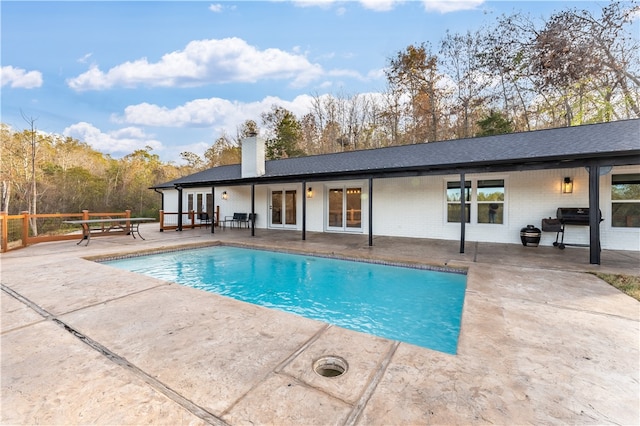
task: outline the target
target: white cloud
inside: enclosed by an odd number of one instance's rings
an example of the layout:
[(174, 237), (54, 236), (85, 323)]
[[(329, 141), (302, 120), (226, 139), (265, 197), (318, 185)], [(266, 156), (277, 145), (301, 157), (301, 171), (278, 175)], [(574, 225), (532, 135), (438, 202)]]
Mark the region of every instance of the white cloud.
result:
[(479, 6), (485, 2), (485, 0), (423, 0), (423, 4), (426, 11), (434, 11), (444, 13), (453, 12), (463, 10), (470, 10), (475, 9)]
[(310, 63), (305, 56), (290, 53), (274, 48), (260, 50), (241, 39), (235, 38), (213, 39), (192, 41), (182, 50), (165, 54), (158, 62), (150, 62), (144, 58), (118, 65), (105, 72), (94, 65), (86, 72), (67, 81), (69, 87), (77, 91), (92, 90), (102, 90), (114, 87), (158, 86), (165, 87), (192, 87), (208, 84), (238, 82), (252, 83), (265, 79), (292, 79), (292, 85), (298, 87), (305, 85), (322, 75), (323, 71), (320, 65)]
[[(459, 11), (464, 10), (474, 9), (485, 2), (485, 0), (421, 0), (427, 13), (433, 11), (444, 13)], [(358, 0), (358, 3), (365, 9), (381, 12), (386, 12), (392, 10), (398, 5), (405, 3), (413, 0)], [(334, 5), (341, 5), (350, 1), (330, 0), (292, 0), (294, 4), (301, 7), (321, 7), (327, 9)], [(347, 12), (343, 6), (339, 6), (336, 10), (337, 15), (343, 15)]]
[(41, 87), (43, 83), (42, 73), (39, 71), (29, 71), (19, 68), (15, 68), (12, 66), (3, 66), (0, 70), (0, 87), (4, 87), (6, 84), (13, 88), (19, 88), (28, 89)]
[(365, 9), (368, 9), (382, 12), (392, 10), (397, 4), (402, 3), (402, 1), (396, 0), (360, 0), (360, 2)]
[(112, 117), (115, 122), (139, 126), (170, 127), (209, 127), (220, 133), (224, 132), (229, 133), (249, 119), (255, 120), (260, 125), (260, 114), (270, 110), (272, 105), (279, 105), (299, 116), (308, 112), (312, 104), (312, 97), (307, 95), (297, 96), (293, 101), (286, 101), (276, 97), (267, 97), (258, 102), (245, 103), (233, 102), (219, 98), (197, 99), (171, 109), (167, 107), (145, 103), (129, 106), (125, 108), (123, 116)]
[(82, 63), (87, 63), (91, 57), (92, 55), (92, 53), (87, 53), (77, 60), (77, 62)]
[(139, 128), (131, 127), (124, 128), (105, 133), (91, 124), (84, 122), (79, 122), (64, 129), (63, 135), (67, 137), (71, 137), (86, 143), (99, 152), (111, 154), (128, 154), (140, 149), (144, 149), (147, 145), (154, 149), (162, 149), (162, 143), (154, 139)]
[(209, 10), (215, 13), (218, 13), (222, 11), (223, 7), (221, 4), (212, 4), (209, 6)]
[(318, 7), (328, 8), (338, 1), (335, 0), (292, 0), (292, 3), (296, 5), (296, 6), (305, 7), (313, 7), (320, 6)]

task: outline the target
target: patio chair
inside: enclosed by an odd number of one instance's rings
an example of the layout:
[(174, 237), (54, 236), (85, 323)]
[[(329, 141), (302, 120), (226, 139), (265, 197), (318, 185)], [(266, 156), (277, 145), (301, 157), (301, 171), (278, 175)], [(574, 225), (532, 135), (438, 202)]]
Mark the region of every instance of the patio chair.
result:
[(254, 214), (250, 213), (247, 215), (248, 214), (243, 213), (241, 218), (239, 218), (238, 222), (240, 226), (245, 225), (246, 225), (246, 228), (250, 228), (257, 215), (258, 214)]
[(206, 229), (211, 223), (211, 218), (210, 218), (208, 213), (206, 212), (201, 212), (199, 213), (198, 214), (198, 218), (201, 225), (204, 224), (205, 224)]
[(225, 216), (225, 218), (223, 222), (223, 228), (226, 228), (226, 224), (229, 223), (232, 229), (236, 225), (241, 228), (241, 224), (246, 222), (247, 220), (247, 213), (234, 213), (233, 216)]
[(246, 213), (235, 213), (234, 215), (234, 219), (240, 229), (243, 225), (248, 223), (248, 214)]

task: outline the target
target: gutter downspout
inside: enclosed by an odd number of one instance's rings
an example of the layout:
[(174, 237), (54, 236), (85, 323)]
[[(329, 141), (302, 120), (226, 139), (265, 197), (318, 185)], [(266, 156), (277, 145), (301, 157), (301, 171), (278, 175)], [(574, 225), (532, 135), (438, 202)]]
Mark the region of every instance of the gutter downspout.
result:
[[(164, 211), (164, 194), (156, 188), (152, 188), (154, 191), (161, 195), (161, 206), (160, 210), (163, 211)], [(160, 226), (160, 232), (163, 232), (163, 223), (161, 223)], [(161, 215), (161, 219), (163, 218)]]

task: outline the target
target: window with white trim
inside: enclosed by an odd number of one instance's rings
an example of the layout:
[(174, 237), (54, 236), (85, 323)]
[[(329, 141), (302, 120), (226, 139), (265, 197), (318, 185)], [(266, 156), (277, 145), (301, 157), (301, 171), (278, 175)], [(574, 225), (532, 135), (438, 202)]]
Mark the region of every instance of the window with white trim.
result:
[(640, 227), (640, 173), (634, 174), (616, 174), (612, 175), (611, 193), (612, 207), (612, 227)]
[[(454, 181), (452, 182), (447, 182), (447, 191), (446, 195), (447, 203), (447, 222), (455, 222), (460, 223), (461, 211), (461, 198), (460, 181)], [(465, 202), (465, 209), (466, 223), (470, 223), (471, 181), (465, 181), (465, 188), (464, 192)]]
[[(484, 224), (504, 224), (505, 186), (504, 179), (480, 179), (465, 181), (465, 191), (464, 189), (466, 223), (472, 223), (470, 218), (474, 218), (473, 223)], [(459, 181), (447, 181), (446, 186), (447, 214), (447, 222), (454, 223), (460, 223), (461, 194)]]
[(490, 180), (477, 180), (477, 222), (481, 223), (504, 224), (504, 180), (500, 179), (492, 179)]

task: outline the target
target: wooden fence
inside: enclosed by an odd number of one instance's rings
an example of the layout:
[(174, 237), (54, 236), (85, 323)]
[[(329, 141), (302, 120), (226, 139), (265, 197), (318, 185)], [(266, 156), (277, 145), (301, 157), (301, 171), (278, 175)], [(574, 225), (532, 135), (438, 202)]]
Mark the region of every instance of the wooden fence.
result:
[[(81, 225), (65, 224), (65, 220), (81, 220), (115, 218), (126, 218), (131, 217), (131, 211), (106, 213), (84, 210), (80, 213), (31, 214), (27, 211), (17, 215), (8, 215), (0, 212), (0, 252), (5, 252), (41, 242), (72, 240), (80, 238)], [(191, 211), (183, 213), (182, 228), (186, 229), (212, 225), (218, 227), (219, 207), (217, 207), (217, 211), (213, 214), (210, 222), (206, 223), (200, 220), (198, 212)], [(160, 210), (160, 232), (177, 228), (178, 212), (167, 212)], [(92, 230), (92, 238), (120, 233), (125, 231), (105, 225), (101, 230)], [(34, 235), (31, 224), (34, 219), (37, 223), (38, 235)]]
[[(69, 240), (78, 239), (80, 235), (76, 232), (82, 228), (78, 225), (64, 224), (65, 220), (82, 220), (112, 218), (124, 218), (131, 217), (131, 210), (123, 212), (96, 213), (84, 210), (80, 213), (31, 214), (27, 211), (17, 215), (0, 214), (0, 251), (4, 253), (11, 250), (42, 242)], [(111, 229), (105, 228), (97, 232), (92, 236), (112, 235), (117, 232), (124, 233), (123, 229)], [(34, 235), (31, 224), (35, 220), (37, 225), (38, 235)]]
[[(173, 230), (178, 228), (178, 224), (179, 212), (168, 212), (160, 209), (160, 231), (169, 230)], [(191, 229), (205, 225), (200, 219), (199, 216), (201, 212), (190, 211), (182, 213), (182, 229), (191, 228)], [(207, 225), (219, 226), (220, 207), (216, 205), (216, 210), (213, 215), (209, 214), (210, 221)]]

